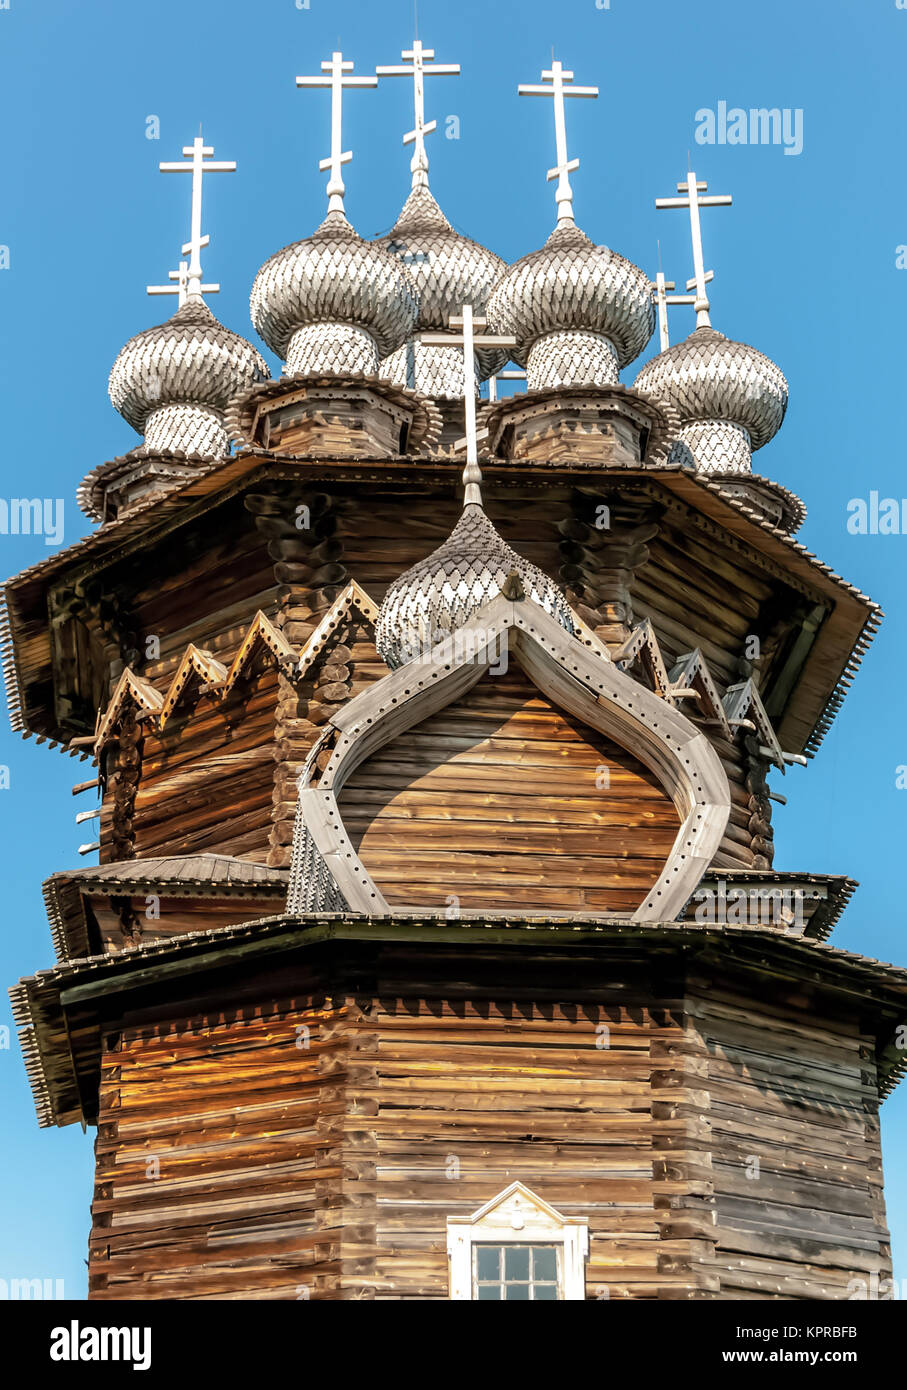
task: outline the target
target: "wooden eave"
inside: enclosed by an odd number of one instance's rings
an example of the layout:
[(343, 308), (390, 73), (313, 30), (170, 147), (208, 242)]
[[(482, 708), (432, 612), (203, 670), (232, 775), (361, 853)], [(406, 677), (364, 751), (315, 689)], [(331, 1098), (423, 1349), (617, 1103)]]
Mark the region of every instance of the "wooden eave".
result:
[[(326, 461), (322, 459), (290, 458), (255, 449), (198, 469), (193, 477), (137, 505), (135, 509), (8, 581), (4, 590), (8, 649), (4, 664), (13, 729), (64, 745), (70, 734), (57, 725), (53, 711), (53, 671), (48, 592), (52, 584), (87, 577), (138, 552), (145, 551), (246, 488), (263, 481), (392, 482), (403, 485), (458, 486), (463, 461), (406, 457)], [(815, 751), (843, 698), (846, 686), (882, 617), (877, 605), (831, 570), (791, 537), (772, 526), (741, 500), (722, 495), (718, 482), (673, 465), (660, 464), (594, 471), (575, 465), (509, 461), (490, 457), (481, 461), (488, 484), (547, 487), (553, 478), (606, 488), (612, 481), (624, 489), (632, 482), (657, 498), (667, 492), (700, 514), (704, 528), (733, 537), (761, 569), (825, 605), (828, 609), (776, 731), (783, 747), (791, 752)]]
[(203, 854), (122, 861), (52, 874), (42, 886), (51, 934), (58, 961), (81, 959), (89, 955), (89, 899), (98, 896), (140, 896), (153, 891), (157, 896), (188, 900), (213, 897), (241, 902), (260, 902), (267, 898), (279, 903), (285, 901), (289, 876), (288, 870), (216, 854)]
[(907, 1012), (907, 970), (823, 944), (796, 939), (777, 929), (698, 925), (684, 922), (639, 925), (628, 921), (554, 920), (546, 917), (490, 919), (474, 913), (452, 921), (441, 917), (275, 916), (146, 945), (114, 956), (97, 956), (56, 967), (20, 982), (9, 992), (41, 1125), (94, 1121), (102, 1034), (128, 1005), (149, 1000), (161, 989), (171, 1002), (179, 992), (190, 998), (198, 982), (212, 970), (224, 981), (231, 972), (246, 977), (259, 965), (288, 965), (306, 952), (341, 947), (336, 970), (346, 970), (359, 946), (380, 955), (416, 947), (423, 969), (434, 950), (483, 959), (517, 949), (523, 958), (600, 958), (622, 965), (635, 959), (651, 967), (656, 958), (710, 971), (743, 968), (762, 980), (823, 989), (861, 1019), (861, 1028), (875, 1035), (882, 1096), (891, 1093), (907, 1063), (896, 1045), (897, 1030)]

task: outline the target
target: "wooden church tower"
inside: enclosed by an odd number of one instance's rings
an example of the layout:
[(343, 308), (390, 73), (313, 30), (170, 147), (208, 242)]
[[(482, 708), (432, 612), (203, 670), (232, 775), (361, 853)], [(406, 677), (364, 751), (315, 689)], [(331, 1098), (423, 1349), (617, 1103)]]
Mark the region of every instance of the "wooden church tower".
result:
[[(374, 84), (336, 54), (308, 84), (332, 90), (329, 212), (313, 235), (279, 251), (257, 272), (251, 298), (253, 326), (286, 367), (273, 381), (259, 352), (213, 317), (202, 284), (201, 184), (214, 152), (199, 139), (184, 151), (194, 190), (190, 260), (172, 275), (177, 313), (126, 344), (111, 371), (110, 397), (144, 442), (86, 477), (78, 497), (98, 528), (7, 584), (7, 678), (14, 726), (92, 762), (76, 792), (98, 795), (97, 866), (53, 874), (44, 889), (57, 962), (11, 991), (40, 1124), (98, 1126), (89, 1270), (91, 1299), (847, 1299), (890, 1273), (877, 1110), (901, 1072), (907, 973), (825, 944), (855, 885), (847, 877), (773, 870), (772, 804), (786, 767), (815, 753), (880, 619), (876, 606), (797, 543), (803, 504), (751, 466), (783, 421), (788, 383), (769, 358), (711, 328), (699, 210), (719, 202), (692, 173), (662, 205), (686, 209), (692, 230), (695, 331), (668, 347), (668, 286), (590, 238), (574, 222), (564, 98), (596, 95), (555, 62), (526, 93), (554, 96), (558, 222), (546, 244), (511, 266), (454, 230), (428, 189), (423, 89), (435, 55), (417, 43), (402, 56), (416, 93), (412, 190), (390, 235), (366, 243), (344, 216), (340, 115), (344, 87)], [(493, 380), (510, 358), (526, 370), (526, 389), (498, 400)], [(618, 375), (644, 351), (660, 315), (663, 348), (628, 385)]]

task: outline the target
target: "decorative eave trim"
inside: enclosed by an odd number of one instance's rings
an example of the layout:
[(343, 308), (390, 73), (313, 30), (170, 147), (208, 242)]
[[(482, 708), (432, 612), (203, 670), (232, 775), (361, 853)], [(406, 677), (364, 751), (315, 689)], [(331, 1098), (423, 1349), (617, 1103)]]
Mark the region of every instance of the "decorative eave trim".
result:
[(241, 675), (259, 645), (263, 645), (271, 654), (278, 663), (295, 661), (298, 653), (281, 631), (278, 630), (262, 610), (258, 610), (231, 665), (224, 682), (223, 693), (227, 695)]
[(20, 688), (15, 658), (15, 652), (10, 623), (10, 616), (7, 605), (6, 586), (0, 586), (0, 656), (2, 663), (6, 700), (12, 732), (25, 733), (25, 728), (22, 709), (22, 694)]
[(673, 703), (679, 699), (687, 698), (690, 691), (697, 698), (701, 710), (704, 715), (719, 725), (722, 735), (730, 741), (733, 737), (725, 709), (711, 675), (705, 658), (698, 647), (680, 657), (668, 675), (669, 685), (667, 698)]
[(302, 676), (315, 661), (331, 636), (343, 619), (354, 608), (358, 609), (365, 619), (374, 626), (377, 621), (379, 607), (355, 580), (351, 580), (335, 600), (301, 650), (295, 672), (297, 677)]
[(208, 651), (190, 643), (184, 654), (165, 697), (159, 713), (160, 728), (163, 728), (178, 704), (193, 675), (200, 684), (211, 686), (223, 686), (227, 673), (227, 668)]
[(111, 735), (125, 707), (130, 703), (145, 716), (155, 716), (159, 714), (164, 702), (163, 697), (149, 682), (138, 676), (127, 666), (122, 673), (109, 703), (96, 731), (94, 747), (96, 752), (100, 750)]

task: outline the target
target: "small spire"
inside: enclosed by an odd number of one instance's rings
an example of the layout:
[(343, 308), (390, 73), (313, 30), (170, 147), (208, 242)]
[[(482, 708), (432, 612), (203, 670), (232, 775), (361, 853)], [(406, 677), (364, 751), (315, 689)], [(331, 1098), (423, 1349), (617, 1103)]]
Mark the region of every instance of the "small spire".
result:
[[(209, 244), (210, 237), (202, 234), (202, 182), (204, 173), (236, 171), (235, 161), (213, 161), (214, 148), (205, 145), (202, 136), (197, 136), (191, 146), (183, 147), (182, 153), (186, 162), (161, 162), (159, 166), (161, 172), (189, 172), (192, 176), (192, 192), (190, 240), (182, 246), (183, 253), (189, 256), (184, 294), (186, 298), (201, 298), (206, 288), (202, 284), (201, 250)], [(179, 279), (180, 272), (170, 272), (170, 278)], [(149, 289), (149, 292), (167, 292), (159, 289)]]
[(342, 177), (342, 165), (353, 160), (352, 152), (342, 152), (342, 96), (344, 88), (372, 88), (377, 86), (377, 77), (350, 77), (354, 66), (353, 61), (344, 61), (342, 52), (334, 51), (330, 60), (321, 62), (322, 73), (327, 75), (296, 77), (296, 86), (302, 88), (331, 88), (331, 155), (319, 162), (319, 169), (331, 171), (327, 187), (329, 213), (338, 212), (345, 216), (344, 199), (345, 187)]
[(694, 270), (694, 276), (687, 284), (687, 290), (695, 289), (696, 295), (694, 302), (697, 318), (697, 328), (711, 326), (709, 301), (706, 286), (714, 277), (714, 271), (705, 272), (704, 265), (700, 215), (700, 207), (731, 206), (732, 195), (714, 195), (707, 197), (699, 196), (707, 191), (707, 183), (697, 180), (694, 172), (690, 172), (685, 180), (677, 184), (678, 192), (687, 196), (656, 199), (656, 209), (689, 208)]
[(541, 72), (542, 85), (521, 84), (518, 88), (519, 95), (553, 97), (554, 105), (557, 165), (547, 173), (548, 182), (558, 179), (556, 198), (558, 212), (557, 227), (574, 226), (573, 197), (569, 174), (579, 168), (579, 159), (568, 159), (565, 114), (565, 98), (570, 97), (596, 98), (599, 94), (599, 88), (571, 86), (574, 76), (573, 72), (564, 69), (561, 61), (552, 59), (552, 68)]

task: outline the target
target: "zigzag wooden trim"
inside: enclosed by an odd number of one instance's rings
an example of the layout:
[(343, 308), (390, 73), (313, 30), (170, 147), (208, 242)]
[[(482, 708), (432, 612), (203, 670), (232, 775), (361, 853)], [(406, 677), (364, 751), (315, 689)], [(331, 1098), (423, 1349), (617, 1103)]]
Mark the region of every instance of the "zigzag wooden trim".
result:
[(99, 750), (111, 734), (123, 710), (128, 703), (132, 703), (146, 715), (158, 715), (163, 705), (163, 697), (149, 682), (138, 676), (127, 666), (121, 675), (109, 704), (99, 724), (95, 740), (95, 751)]
[(771, 759), (782, 771), (786, 770), (786, 760), (754, 682), (751, 677), (745, 681), (728, 688), (723, 703), (728, 721), (733, 726), (750, 717), (771, 755)]
[(296, 661), (297, 651), (267, 617), (262, 610), (258, 610), (236, 655), (224, 682), (223, 695), (227, 695), (243, 671), (258, 644), (263, 643), (278, 661)]
[(656, 694), (663, 696), (667, 694), (670, 682), (657, 638), (650, 619), (646, 618), (635, 626), (629, 637), (614, 656), (614, 660), (622, 671), (629, 672), (635, 661), (639, 659), (653, 683)]
[(723, 734), (729, 739), (733, 737), (726, 713), (704, 656), (698, 647), (681, 657), (669, 673), (669, 688), (667, 698), (674, 702), (675, 692), (692, 689), (698, 696), (701, 711), (720, 725)]
[(299, 655), (296, 673), (299, 677), (312, 665), (343, 618), (353, 607), (358, 608), (365, 618), (374, 626), (377, 620), (379, 610), (378, 606), (354, 579), (350, 581), (328, 610), (305, 644)]
[(193, 675), (203, 684), (222, 686), (227, 674), (227, 668), (208, 651), (191, 644), (186, 650), (165, 697), (159, 716), (160, 728), (164, 727), (177, 705)]

